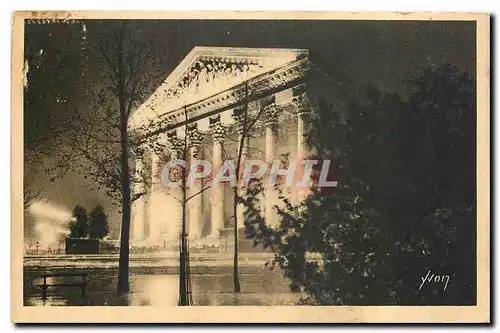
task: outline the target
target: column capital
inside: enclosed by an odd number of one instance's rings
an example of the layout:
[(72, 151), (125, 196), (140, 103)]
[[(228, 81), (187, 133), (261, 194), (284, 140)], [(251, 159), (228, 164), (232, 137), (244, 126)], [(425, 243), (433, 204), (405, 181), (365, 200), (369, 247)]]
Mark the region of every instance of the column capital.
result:
[(201, 146), (203, 139), (203, 134), (199, 131), (196, 123), (191, 126), (187, 125), (187, 133), (189, 140), (191, 146)]
[(293, 104), (297, 107), (296, 114), (298, 116), (305, 114), (310, 113), (311, 105), (310, 101), (306, 93), (305, 92), (300, 94), (293, 97), (292, 98), (292, 104)]
[(245, 109), (244, 106), (239, 106), (233, 110), (233, 119), (235, 120), (235, 124), (236, 130), (239, 135), (242, 135), (244, 131), (244, 124), (243, 124), (245, 116), (244, 113)]
[(183, 150), (184, 146), (183, 140), (179, 139), (175, 131), (174, 131), (167, 133), (167, 134), (170, 144), (171, 151), (172, 150), (179, 152)]
[(159, 157), (163, 158), (166, 153), (167, 153), (168, 141), (168, 135), (165, 133), (161, 133), (156, 136), (156, 140), (152, 142), (151, 148), (151, 152), (155, 154)]
[(132, 149), (133, 153), (133, 156), (137, 159), (143, 159), (145, 150), (145, 148), (141, 146), (139, 146)]
[(223, 139), (226, 134), (227, 130), (226, 126), (223, 125), (220, 119), (220, 114), (215, 117), (211, 118), (209, 118), (209, 128), (212, 133), (214, 139)]
[(273, 102), (265, 106), (263, 112), (264, 112), (265, 122), (266, 125), (272, 124), (276, 124), (278, 121), (278, 110), (279, 110), (275, 102)]

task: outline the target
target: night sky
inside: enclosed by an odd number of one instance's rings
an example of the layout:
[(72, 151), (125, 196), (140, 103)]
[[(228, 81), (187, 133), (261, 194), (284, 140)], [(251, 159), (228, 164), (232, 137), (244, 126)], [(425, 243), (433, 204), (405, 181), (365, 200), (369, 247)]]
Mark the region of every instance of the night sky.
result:
[[(374, 84), (384, 90), (397, 93), (404, 97), (408, 92), (411, 78), (424, 69), (450, 63), (464, 70), (475, 71), (475, 22), (438, 22), (356, 21), (256, 21), (252, 20), (234, 21), (208, 20), (163, 20), (161, 21), (144, 21), (139, 24), (155, 31), (154, 36), (156, 41), (153, 46), (158, 54), (164, 55), (164, 77), (168, 75), (194, 46), (302, 48), (310, 50), (310, 58), (317, 64), (338, 73), (339, 80), (349, 79), (359, 86)], [(99, 201), (109, 210), (109, 201), (103, 192), (87, 191), (88, 185), (80, 175), (70, 174), (65, 178), (56, 180), (46, 189), (52, 203), (70, 211), (76, 204), (83, 204), (89, 210)], [(118, 223), (118, 215), (110, 213), (113, 223)]]
[(421, 69), (446, 63), (452, 63), (461, 68), (471, 70), (475, 69), (475, 22), (444, 22), (350, 21), (252, 21), (192, 20), (190, 21), (158, 21), (150, 24), (157, 26), (158, 47), (166, 51), (168, 58), (166, 71), (167, 75), (185, 56), (195, 46), (264, 47), (301, 48), (309, 49), (312, 59), (318, 64), (342, 73), (361, 84), (372, 82), (383, 89), (404, 94), (408, 85), (407, 81)]

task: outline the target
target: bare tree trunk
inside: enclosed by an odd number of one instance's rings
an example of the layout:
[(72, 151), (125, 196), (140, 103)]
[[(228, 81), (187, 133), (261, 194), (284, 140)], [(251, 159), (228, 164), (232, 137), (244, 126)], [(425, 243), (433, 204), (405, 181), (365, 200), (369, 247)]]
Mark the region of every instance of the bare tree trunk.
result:
[(128, 112), (126, 104), (124, 74), (124, 30), (121, 29), (118, 44), (118, 82), (120, 121), (121, 147), (121, 156), (120, 160), (121, 168), (122, 192), (122, 223), (120, 243), (119, 268), (117, 290), (118, 294), (129, 293), (129, 249), (131, 210), (131, 202), (129, 164), (128, 130), (127, 126), (128, 116)]
[(122, 142), (121, 147), (122, 150), (121, 155), (122, 179), (123, 179), (122, 204), (122, 223), (120, 243), (119, 269), (117, 290), (118, 294), (128, 293), (129, 289), (129, 248), (131, 213), (130, 186), (128, 164), (128, 148), (127, 143), (128, 137), (127, 128), (125, 127), (121, 129)]
[(239, 268), (238, 259), (239, 253), (238, 245), (239, 247), (238, 240), (238, 211), (237, 213), (238, 207), (238, 189), (237, 185), (234, 189), (234, 202), (233, 206), (234, 222), (234, 240), (235, 244), (234, 245), (233, 268), (233, 280), (234, 292), (240, 292), (241, 288), (239, 278)]
[(180, 246), (179, 269), (179, 297), (178, 306), (187, 306), (192, 305), (192, 302), (190, 292), (189, 260), (188, 235), (186, 227), (186, 218), (187, 216), (186, 211), (187, 205), (186, 201), (187, 197), (186, 192), (185, 168), (183, 168), (182, 175), (182, 225), (180, 239)]
[(237, 153), (236, 176), (236, 187), (234, 187), (234, 200), (233, 204), (234, 224), (234, 243), (233, 266), (233, 280), (234, 292), (240, 292), (241, 288), (239, 278), (239, 264), (238, 260), (239, 254), (238, 215), (238, 201), (239, 196), (238, 191), (238, 187), (240, 179), (240, 174), (242, 158), (246, 137), (248, 134), (248, 89), (247, 84), (245, 81), (244, 112), (242, 134), (238, 141), (237, 149)]
[[(184, 166), (181, 171), (182, 191), (182, 223), (180, 239), (179, 268), (179, 297), (178, 306), (188, 306), (193, 305), (191, 293), (189, 251), (189, 243), (187, 225), (187, 185), (186, 178), (188, 165)], [(184, 107), (185, 124), (184, 128), (185, 132), (182, 154), (183, 154), (182, 158), (185, 162), (188, 158), (189, 154), (187, 127), (187, 111)]]

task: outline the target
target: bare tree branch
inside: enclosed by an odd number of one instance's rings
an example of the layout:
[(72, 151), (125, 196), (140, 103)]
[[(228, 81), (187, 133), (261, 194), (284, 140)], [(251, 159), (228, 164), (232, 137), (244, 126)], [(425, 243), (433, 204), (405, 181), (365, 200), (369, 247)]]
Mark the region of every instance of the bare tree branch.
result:
[(186, 199), (186, 203), (192, 198), (197, 196), (198, 195), (202, 193), (208, 189), (212, 187), (211, 186), (210, 184), (209, 186), (207, 186), (203, 188), (199, 191), (197, 193), (193, 194)]

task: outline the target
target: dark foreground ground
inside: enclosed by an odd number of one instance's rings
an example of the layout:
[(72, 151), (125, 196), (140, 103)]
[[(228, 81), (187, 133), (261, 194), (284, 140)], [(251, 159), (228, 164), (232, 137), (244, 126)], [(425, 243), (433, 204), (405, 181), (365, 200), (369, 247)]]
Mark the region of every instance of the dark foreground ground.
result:
[[(157, 253), (159, 254), (135, 255), (131, 257), (130, 294), (119, 298), (116, 294), (117, 268), (117, 255), (79, 255), (27, 256), (24, 260), (24, 306), (43, 305), (68, 306), (72, 305), (89, 306), (105, 305), (132, 306), (166, 306), (177, 305), (178, 297), (178, 263), (176, 253)], [(240, 273), (241, 293), (233, 293), (232, 259), (216, 256), (199, 255), (192, 257), (191, 272), (192, 293), (194, 305), (295, 305), (301, 294), (290, 292), (289, 283), (278, 269), (270, 270), (265, 264), (270, 255), (258, 254), (242, 254), (241, 258)], [(61, 287), (49, 288), (47, 299), (43, 300), (39, 286), (44, 280), (39, 278), (45, 272), (86, 272), (88, 283), (85, 296), (81, 297), (81, 290), (77, 287)], [(70, 283), (82, 280), (76, 277), (55, 277), (46, 279), (48, 283)]]

